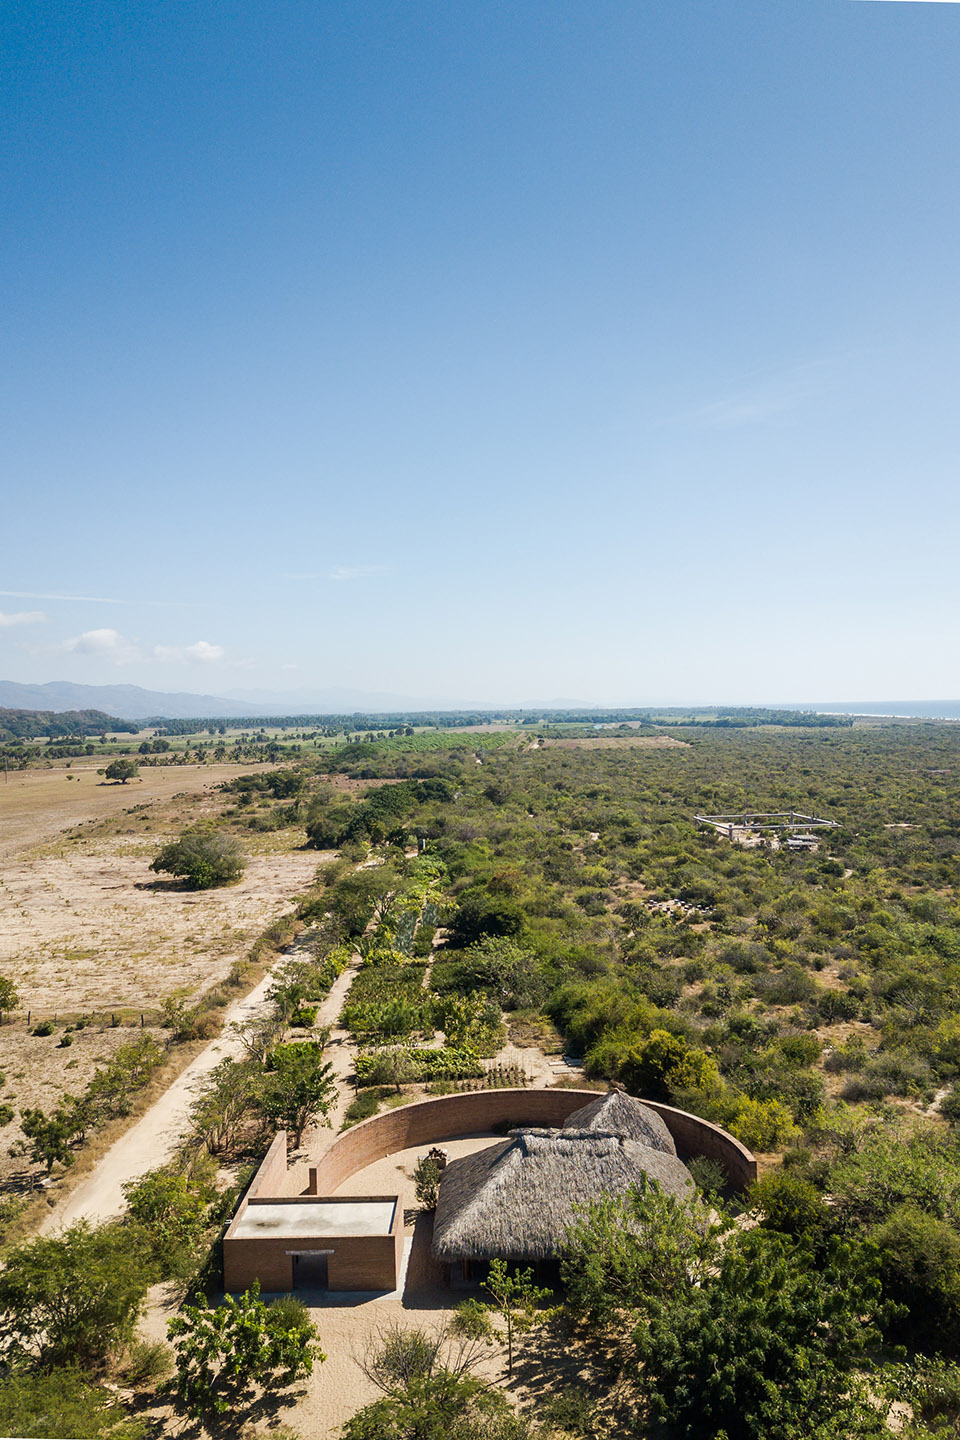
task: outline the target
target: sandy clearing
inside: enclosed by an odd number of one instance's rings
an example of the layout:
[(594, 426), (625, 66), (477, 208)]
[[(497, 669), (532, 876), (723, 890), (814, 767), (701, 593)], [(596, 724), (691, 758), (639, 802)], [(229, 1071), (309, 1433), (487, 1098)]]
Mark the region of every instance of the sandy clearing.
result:
[(78, 842), (64, 854), (9, 861), (0, 879), (0, 970), (18, 984), (23, 1004), (37, 1014), (101, 1012), (112, 1009), (152, 1010), (175, 991), (190, 995), (219, 981), (267, 925), (289, 906), (291, 897), (309, 886), (324, 856), (313, 850), (252, 856), (239, 884), (210, 891), (190, 892), (157, 878), (148, 867), (159, 846), (154, 838), (116, 838)]
[[(224, 1059), (241, 1057), (243, 1049), (240, 1039), (230, 1026), (243, 1025), (268, 1009), (266, 996), (276, 969), (298, 954), (296, 945), (284, 953), (249, 994), (233, 1003), (226, 1012), (222, 1033), (196, 1056), (148, 1111), (113, 1145), (88, 1178), (47, 1217), (40, 1233), (50, 1233), (85, 1217), (96, 1224), (121, 1214), (124, 1208), (122, 1184), (167, 1161), (189, 1129), (189, 1110), (208, 1073)], [(328, 1025), (337, 1017), (360, 961), (358, 955), (334, 984), (318, 1011), (317, 1025)], [(329, 859), (329, 854), (314, 854), (313, 861)], [(340, 1109), (349, 1097), (341, 1096)]]
[(182, 792), (209, 792), (214, 786), (238, 775), (275, 767), (267, 765), (172, 765), (141, 770), (140, 777), (125, 784), (106, 784), (97, 773), (96, 763), (76, 760), (67, 768), (10, 772), (5, 781), (0, 780), (0, 860), (31, 846), (39, 845), (80, 824), (121, 813), (129, 807), (171, 797)]
[(635, 749), (690, 748), (689, 743), (667, 735), (655, 736), (604, 736), (577, 738), (544, 738), (539, 741), (542, 748)]

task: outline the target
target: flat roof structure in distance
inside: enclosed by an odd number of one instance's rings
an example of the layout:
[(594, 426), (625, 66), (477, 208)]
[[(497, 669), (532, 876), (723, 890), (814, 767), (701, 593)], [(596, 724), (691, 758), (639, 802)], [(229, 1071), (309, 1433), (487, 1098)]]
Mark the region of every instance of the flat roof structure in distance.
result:
[[(705, 829), (713, 829), (717, 834), (746, 845), (767, 844), (778, 850), (781, 836), (791, 850), (816, 847), (815, 837), (805, 833), (814, 829), (840, 829), (838, 822), (821, 815), (804, 815), (797, 811), (738, 811), (731, 815), (694, 815), (694, 823)], [(803, 845), (792, 845), (792, 838), (797, 831), (803, 831)]]

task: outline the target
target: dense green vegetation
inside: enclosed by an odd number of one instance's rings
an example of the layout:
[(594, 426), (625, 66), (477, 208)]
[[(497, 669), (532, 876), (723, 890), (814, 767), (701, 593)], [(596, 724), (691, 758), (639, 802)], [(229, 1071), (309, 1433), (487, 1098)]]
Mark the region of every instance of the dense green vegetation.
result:
[(110, 732), (136, 733), (140, 726), (135, 722), (118, 719), (98, 710), (53, 712), (0, 708), (0, 740), (31, 739), (37, 737), (76, 737), (97, 736)]
[[(449, 786), (392, 812), (399, 825), (381, 839), (402, 881), (401, 849), (415, 838), (437, 862), (443, 942), (430, 974), (430, 995), (479, 996), (515, 1023), (553, 1021), (591, 1076), (671, 1101), (715, 1119), (782, 1163), (747, 1202), (762, 1224), (748, 1239), (726, 1232), (706, 1289), (674, 1291), (629, 1321), (629, 1366), (643, 1365), (630, 1425), (661, 1425), (670, 1435), (850, 1435), (883, 1430), (883, 1395), (912, 1395), (917, 1421), (952, 1424), (960, 1330), (960, 1146), (954, 1136), (960, 1068), (960, 916), (956, 873), (960, 842), (960, 732), (949, 726), (740, 728), (683, 728), (686, 748), (546, 747), (511, 734), (470, 735), (470, 745), (387, 741), (341, 746), (317, 762), (328, 773)], [(814, 853), (738, 845), (694, 825), (694, 813), (747, 808), (815, 811), (839, 823)], [(394, 985), (377, 1022), (422, 1027), (429, 998), (417, 975), (413, 996)], [(321, 779), (309, 804), (318, 835), (342, 801), (323, 794)], [(361, 838), (371, 805), (353, 801), (345, 844)], [(358, 1030), (378, 1001), (356, 989)], [(718, 1391), (702, 1380), (718, 1366), (728, 1379)], [(331, 875), (328, 899), (336, 906), (338, 881)]]
[[(443, 1337), (401, 1336), (376, 1362), (378, 1399), (349, 1422), (346, 1436), (662, 1437), (666, 1440), (808, 1440), (885, 1435), (891, 1402), (911, 1405), (900, 1432), (916, 1440), (960, 1434), (960, 729), (947, 725), (740, 723), (710, 722), (667, 729), (682, 746), (641, 748), (608, 729), (601, 745), (575, 720), (476, 733), (462, 728), (324, 736), (322, 746), (229, 782), (221, 838), (294, 825), (318, 851), (338, 850), (297, 905), (298, 949), (275, 974), (270, 1015), (244, 1030), (244, 1058), (217, 1066), (194, 1107), (192, 1138), (178, 1162), (130, 1188), (127, 1219), (145, 1274), (182, 1277), (195, 1298), (204, 1254), (229, 1208), (211, 1185), (212, 1167), (256, 1158), (280, 1125), (295, 1144), (309, 1122), (325, 1119), (332, 1099), (316, 1008), (354, 953), (359, 966), (340, 1018), (360, 1046), (348, 1123), (386, 1104), (480, 1082), (507, 1033), (551, 1035), (596, 1083), (616, 1082), (715, 1119), (764, 1156), (763, 1177), (748, 1196), (726, 1196), (715, 1166), (694, 1167), (702, 1198), (685, 1207), (651, 1189), (584, 1211), (572, 1233), (555, 1306), (529, 1294), (532, 1278), (495, 1274), (495, 1328), (475, 1303)], [(813, 852), (737, 844), (695, 825), (694, 814), (745, 809), (814, 811), (838, 822)], [(128, 1101), (126, 1071), (33, 1124), (28, 1141), (51, 1168), (70, 1161), (84, 1117), (96, 1124)], [(238, 1318), (200, 1305), (189, 1317), (206, 1369), (194, 1386), (197, 1358), (181, 1363), (180, 1408), (198, 1418), (216, 1409), (221, 1342)], [(0, 1393), (11, 1414), (46, 1374), (63, 1407), (109, 1406), (107, 1397), (85, 1391), (60, 1352), (46, 1360), (19, 1320), (16, 1385)], [(476, 1366), (500, 1335), (535, 1402), (521, 1418), (480, 1380)], [(295, 1316), (267, 1317), (251, 1300), (263, 1354), (276, 1341), (280, 1376), (290, 1329), (312, 1345)], [(198, 1016), (169, 1010), (174, 1035), (195, 1034)], [(6, 1302), (22, 1315), (43, 1287)]]
[[(960, 829), (956, 808), (960, 735), (948, 727), (889, 727), (858, 731), (699, 731), (685, 750), (534, 749), (510, 742), (421, 753), (393, 742), (340, 748), (319, 762), (326, 768), (364, 777), (410, 777), (352, 804), (340, 837), (382, 832), (383, 795), (403, 794), (390, 805), (391, 840), (417, 836), (443, 864), (448, 940), (433, 980), (434, 990), (482, 991), (508, 1010), (543, 1007), (596, 1078), (617, 1079), (715, 1116), (759, 1148), (777, 1148), (810, 1124), (830, 1093), (864, 1101), (895, 1097), (921, 1107), (958, 1074), (960, 919), (954, 888)], [(815, 855), (736, 846), (693, 825), (695, 810), (745, 807), (817, 810), (841, 825)], [(320, 793), (308, 803), (315, 833), (326, 840), (343, 819), (343, 801)], [(433, 787), (445, 780), (452, 798)]]
[[(97, 711), (55, 713), (0, 710), (0, 753), (9, 765), (20, 767), (97, 754), (140, 754), (145, 765), (272, 762), (312, 755), (344, 743), (355, 745), (403, 741), (407, 750), (491, 744), (491, 727), (520, 734), (554, 737), (655, 734), (665, 726), (728, 728), (786, 727), (817, 728), (851, 727), (852, 717), (745, 707), (717, 709), (667, 710), (652, 712), (633, 709), (455, 712), (416, 712), (391, 714), (291, 715), (264, 720), (256, 717), (170, 719), (158, 716), (144, 722), (121, 721)], [(144, 727), (149, 736), (138, 743), (123, 738), (137, 733)], [(503, 743), (502, 733), (492, 743)]]
[(197, 890), (213, 888), (236, 881), (242, 875), (247, 863), (243, 850), (236, 838), (208, 826), (195, 826), (184, 832), (178, 839), (165, 845), (151, 863), (151, 870), (158, 873), (165, 872), (183, 879), (188, 888)]

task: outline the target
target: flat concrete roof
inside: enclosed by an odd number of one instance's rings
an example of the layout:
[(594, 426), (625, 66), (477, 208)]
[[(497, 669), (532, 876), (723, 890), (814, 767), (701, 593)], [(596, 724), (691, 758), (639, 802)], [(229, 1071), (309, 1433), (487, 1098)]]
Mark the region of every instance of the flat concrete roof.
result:
[(299, 1240), (325, 1237), (379, 1235), (389, 1235), (394, 1218), (395, 1204), (393, 1200), (353, 1200), (337, 1202), (324, 1201), (280, 1204), (249, 1204), (232, 1238), (284, 1239)]

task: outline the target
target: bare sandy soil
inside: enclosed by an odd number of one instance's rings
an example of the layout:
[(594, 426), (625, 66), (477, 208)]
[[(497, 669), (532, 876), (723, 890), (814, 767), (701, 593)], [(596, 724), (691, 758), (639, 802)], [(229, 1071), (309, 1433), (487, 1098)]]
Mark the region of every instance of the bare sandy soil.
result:
[[(66, 779), (66, 771), (23, 772), (0, 784), (0, 824), (5, 835), (0, 860), (0, 973), (17, 984), (24, 1013), (0, 1029), (1, 1099), (17, 1110), (37, 1106), (49, 1111), (64, 1093), (80, 1094), (96, 1070), (139, 1034), (141, 1013), (157, 1039), (168, 1037), (157, 1025), (161, 1003), (170, 996), (195, 999), (223, 978), (273, 920), (290, 909), (292, 898), (307, 889), (326, 854), (300, 849), (304, 832), (292, 829), (244, 838), (249, 865), (239, 884), (208, 892), (191, 892), (148, 869), (161, 844), (188, 824), (220, 812), (230, 799), (212, 787), (250, 766), (159, 768), (127, 786), (103, 786), (89, 768), (80, 781)], [(28, 1184), (38, 1168), (8, 1155), (20, 1132), (16, 1119), (0, 1130), (0, 1181)], [(38, 1020), (57, 1018), (57, 1029), (50, 1037), (32, 1034)], [(82, 1016), (93, 1023), (65, 1035), (64, 1023)]]
[(276, 767), (227, 765), (167, 766), (141, 770), (139, 777), (124, 784), (108, 784), (98, 775), (95, 759), (73, 761), (70, 767), (12, 772), (0, 784), (0, 860), (49, 840), (72, 827), (124, 812), (127, 808), (174, 796), (181, 792), (208, 792), (216, 785), (241, 773)]
[(100, 1013), (114, 1009), (155, 1010), (167, 995), (193, 995), (220, 980), (261, 931), (287, 907), (293, 894), (308, 888), (320, 858), (315, 850), (253, 855), (239, 884), (210, 891), (190, 892), (153, 874), (148, 867), (158, 848), (158, 839), (117, 836), (80, 842), (63, 852), (7, 862), (0, 879), (0, 971), (17, 983), (23, 1005), (37, 1015)]
[(266, 1010), (266, 995), (273, 978), (271, 970), (248, 995), (233, 1003), (226, 1012), (222, 1033), (193, 1059), (146, 1114), (112, 1146), (95, 1170), (47, 1217), (40, 1233), (51, 1233), (85, 1218), (95, 1225), (121, 1215), (124, 1209), (123, 1184), (166, 1162), (189, 1129), (189, 1110), (212, 1069), (224, 1059), (240, 1059), (244, 1048), (232, 1025), (243, 1025)]
[(545, 738), (540, 741), (541, 748), (621, 749), (626, 748), (648, 749), (675, 748), (689, 748), (689, 743), (666, 735), (654, 736), (602, 736), (578, 738)]

